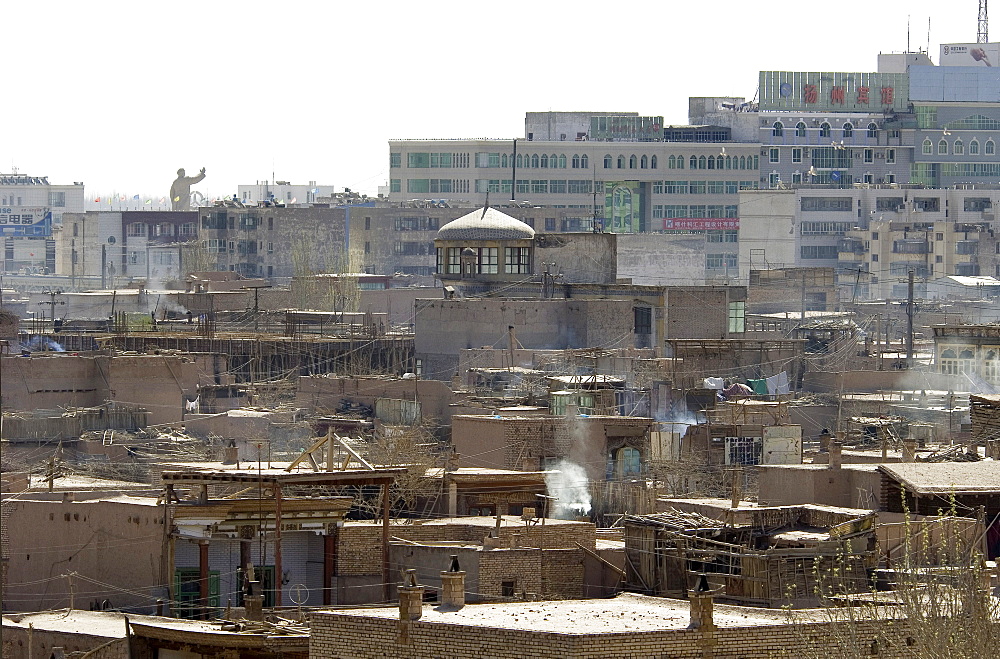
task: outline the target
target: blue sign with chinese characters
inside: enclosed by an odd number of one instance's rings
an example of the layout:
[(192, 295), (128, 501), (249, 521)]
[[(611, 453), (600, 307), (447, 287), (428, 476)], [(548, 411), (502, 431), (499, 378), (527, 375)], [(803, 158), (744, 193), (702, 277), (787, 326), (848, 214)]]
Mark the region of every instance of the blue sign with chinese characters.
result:
[(51, 211), (46, 208), (0, 207), (0, 236), (9, 237), (23, 236), (36, 237), (50, 237), (52, 233), (52, 218)]

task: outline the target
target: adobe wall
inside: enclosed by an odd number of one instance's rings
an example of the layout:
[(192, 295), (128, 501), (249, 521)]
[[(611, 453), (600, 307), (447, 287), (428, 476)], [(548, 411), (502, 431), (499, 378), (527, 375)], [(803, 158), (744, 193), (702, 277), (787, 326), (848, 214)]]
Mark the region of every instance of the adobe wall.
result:
[(5, 409), (12, 410), (50, 409), (69, 406), (94, 406), (109, 400), (141, 406), (150, 411), (149, 424), (156, 424), (182, 420), (182, 397), (194, 395), (200, 378), (198, 362), (184, 356), (172, 355), (76, 356), (59, 352), (51, 356), (34, 354), (30, 357), (0, 357), (0, 389)]
[(444, 425), (450, 424), (453, 409), (454, 394), (447, 383), (434, 379), (422, 379), (404, 380), (400, 379), (324, 376), (308, 376), (298, 378), (295, 405), (309, 409), (323, 408), (338, 409), (343, 399), (373, 407), (377, 398), (412, 400), (416, 397), (421, 404), (421, 414), (425, 420), (435, 420)]
[(131, 659), (125, 635), (124, 623), (122, 623), (122, 638), (114, 639), (80, 632), (54, 631), (35, 628), (31, 633), (30, 649), (28, 627), (8, 623), (6, 617), (3, 622), (3, 634), (2, 655), (4, 659), (19, 659), (31, 656), (43, 659), (51, 657), (53, 648), (58, 647), (63, 648), (64, 656), (75, 656), (71, 653), (86, 654), (87, 659)]
[[(573, 620), (567, 620), (566, 633), (539, 632), (495, 626), (452, 624), (420, 620), (409, 623), (405, 637), (400, 635), (401, 627), (399, 620), (323, 611), (311, 614), (310, 657), (325, 659), (377, 659), (389, 658), (436, 659), (442, 656), (465, 657), (492, 657), (498, 659), (521, 659), (526, 656), (540, 659), (670, 657), (674, 659), (699, 659), (706, 656), (758, 659), (799, 654), (826, 656), (835, 638), (874, 638), (882, 635), (882, 622), (857, 621), (844, 623), (817, 622), (798, 625), (775, 623), (755, 626), (717, 627), (710, 638), (698, 629), (675, 629), (659, 631), (623, 633), (574, 633)], [(905, 626), (897, 623), (893, 631), (902, 646)], [(859, 644), (863, 647), (870, 643), (863, 639)]]
[(881, 485), (879, 472), (869, 468), (864, 469), (852, 468), (845, 464), (841, 469), (832, 469), (822, 466), (758, 466), (758, 500), (761, 506), (780, 506), (812, 503), (822, 505), (878, 510)]
[(556, 349), (598, 347), (626, 347), (634, 345), (632, 304), (631, 300), (581, 299), (524, 300), (520, 299), (483, 299), (416, 300), (415, 355), (424, 360), (422, 377), (449, 381), (458, 369), (458, 350), (487, 346), (508, 345), (509, 341), (508, 327), (513, 325), (516, 342), (525, 349)]
[(535, 239), (534, 269), (536, 275), (545, 272), (545, 264), (549, 264), (549, 272), (560, 276), (560, 283), (581, 283), (614, 284), (618, 276), (618, 252), (617, 243), (624, 235), (608, 233), (554, 233), (536, 234)]
[(683, 234), (679, 235), (644, 233), (640, 234), (619, 234), (617, 247), (618, 261), (618, 275), (622, 278), (631, 278), (633, 285), (664, 285), (695, 286), (705, 284), (706, 235)]
[[(3, 555), (7, 560), (7, 580), (3, 594), (5, 611), (33, 611), (67, 607), (69, 603), (69, 580), (61, 575), (75, 571), (76, 608), (88, 608), (93, 601), (109, 600), (113, 607), (137, 607), (151, 614), (155, 598), (166, 596), (161, 560), (164, 537), (163, 509), (157, 506), (125, 501), (92, 501), (74, 502), (7, 499), (3, 503), (5, 527)], [(113, 585), (103, 586), (92, 581)]]
[(53, 409), (62, 406), (73, 406), (86, 407), (98, 405), (104, 401), (107, 388), (103, 382), (99, 382), (96, 358), (52, 353), (41, 355), (36, 353), (29, 357), (0, 357), (0, 390), (5, 410)]

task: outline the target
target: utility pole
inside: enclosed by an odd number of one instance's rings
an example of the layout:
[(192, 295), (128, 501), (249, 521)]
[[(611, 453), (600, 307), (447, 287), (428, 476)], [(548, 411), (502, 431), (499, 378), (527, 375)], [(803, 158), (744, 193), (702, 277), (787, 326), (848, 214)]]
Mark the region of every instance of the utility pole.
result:
[[(59, 301), (58, 304), (55, 300), (55, 296), (61, 294), (61, 291), (56, 291), (49, 290), (42, 293), (50, 296), (50, 301), (44, 301), (37, 303), (41, 306), (46, 305), (50, 305), (50, 315), (53, 325), (53, 331), (55, 328), (55, 322), (54, 309), (56, 305), (65, 305), (65, 301)], [(43, 313), (42, 320), (44, 324), (44, 311)]]
[(258, 328), (259, 306), (259, 289), (264, 288), (271, 288), (271, 285), (259, 285), (257, 286), (247, 286), (241, 287), (245, 290), (253, 289), (254, 293), (254, 306), (253, 310), (254, 314), (254, 322), (255, 332)]
[(513, 153), (511, 161), (512, 178), (511, 185), (511, 193), (510, 200), (512, 203), (516, 203), (516, 167), (517, 145), (517, 138), (514, 138), (513, 143)]
[(806, 315), (806, 273), (803, 271), (801, 275), (801, 312), (800, 319), (805, 319)]
[(908, 287), (907, 310), (907, 350), (906, 369), (911, 368), (913, 357), (913, 324), (914, 302), (914, 272), (911, 268), (908, 272)]

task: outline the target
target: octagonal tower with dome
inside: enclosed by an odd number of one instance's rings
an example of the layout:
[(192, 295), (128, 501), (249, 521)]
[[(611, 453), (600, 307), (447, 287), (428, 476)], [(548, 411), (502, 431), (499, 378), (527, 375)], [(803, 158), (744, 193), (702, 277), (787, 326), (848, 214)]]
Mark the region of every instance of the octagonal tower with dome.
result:
[(472, 280), (483, 282), (521, 281), (530, 278), (534, 272), (535, 231), (531, 226), (494, 208), (486, 207), (477, 209), (446, 224), (439, 229), (435, 239), (437, 259), (436, 275), (444, 283)]

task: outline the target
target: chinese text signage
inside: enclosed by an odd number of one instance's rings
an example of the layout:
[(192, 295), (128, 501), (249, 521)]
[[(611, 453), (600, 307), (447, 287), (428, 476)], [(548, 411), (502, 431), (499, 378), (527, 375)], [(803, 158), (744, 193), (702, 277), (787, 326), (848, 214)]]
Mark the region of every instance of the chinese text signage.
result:
[(905, 111), (908, 101), (908, 74), (892, 73), (797, 72), (766, 71), (760, 73), (760, 111), (841, 112), (882, 112), (886, 110)]
[(26, 236), (47, 237), (51, 235), (51, 212), (48, 208), (0, 207), (0, 236)]

